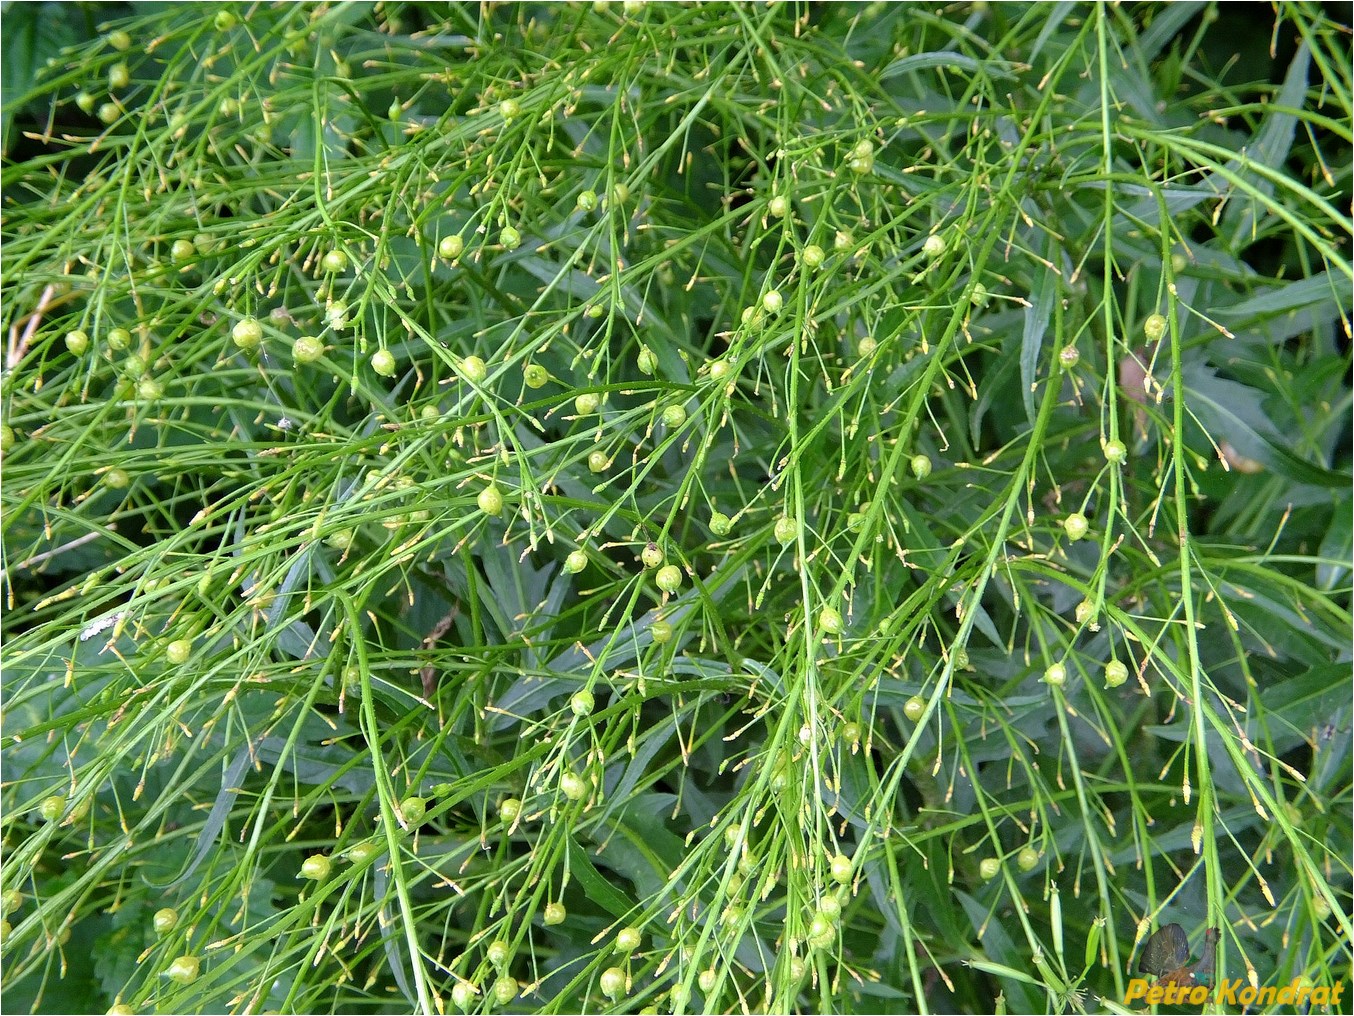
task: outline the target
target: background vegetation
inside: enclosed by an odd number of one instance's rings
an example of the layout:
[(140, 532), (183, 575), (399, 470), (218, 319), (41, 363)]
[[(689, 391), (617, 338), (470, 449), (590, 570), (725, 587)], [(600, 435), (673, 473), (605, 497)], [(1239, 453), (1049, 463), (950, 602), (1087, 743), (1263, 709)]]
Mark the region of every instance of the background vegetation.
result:
[(374, 4), (7, 8), (4, 197), (4, 985), (7, 1010), (152, 1012), (1119, 1011), (1135, 950), (1157, 925), (1220, 929), (1219, 972), (1258, 984), (1350, 980), (1350, 47), (1346, 7), (1177, 4), (627, 4)]

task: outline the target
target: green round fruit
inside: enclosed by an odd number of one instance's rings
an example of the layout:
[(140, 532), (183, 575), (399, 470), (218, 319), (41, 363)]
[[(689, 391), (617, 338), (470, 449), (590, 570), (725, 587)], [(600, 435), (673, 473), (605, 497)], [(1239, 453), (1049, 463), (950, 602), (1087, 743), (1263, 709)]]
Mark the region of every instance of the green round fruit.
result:
[(988, 290), (981, 282), (975, 283), (970, 293), (970, 303), (976, 307), (982, 307), (986, 306), (990, 299)]
[(239, 22), (238, 18), (231, 10), (219, 10), (214, 18), (214, 26), (218, 31), (225, 32), (235, 27)]
[(809, 244), (804, 247), (800, 255), (800, 261), (806, 268), (815, 269), (819, 268), (825, 261), (825, 254), (822, 248), (815, 244)]
[(567, 912), (565, 907), (562, 903), (556, 902), (549, 902), (545, 907), (543, 913), (543, 923), (547, 926), (556, 926), (561, 924), (567, 919)]
[(1126, 461), (1128, 453), (1127, 449), (1123, 442), (1116, 439), (1105, 442), (1103, 451), (1105, 459), (1110, 463), (1116, 465), (1121, 465)]
[(671, 640), (674, 632), (672, 626), (668, 621), (656, 620), (650, 624), (650, 633), (654, 642), (658, 644), (665, 644)]
[(78, 329), (67, 332), (64, 338), (66, 348), (75, 356), (81, 356), (88, 350), (89, 340), (87, 333)]
[(841, 884), (848, 884), (853, 876), (853, 868), (850, 858), (843, 854), (838, 853), (830, 860), (830, 874), (833, 880)]
[(1118, 660), (1111, 660), (1106, 664), (1104, 674), (1106, 688), (1115, 688), (1121, 686), (1128, 680), (1128, 669), (1124, 663)]
[(981, 860), (979, 869), (980, 875), (984, 880), (990, 880), (996, 877), (1000, 873), (1001, 867), (1000, 859), (988, 857)]
[(493, 966), (501, 967), (511, 960), (511, 952), (509, 944), (502, 940), (496, 940), (487, 947), (486, 958)]
[(663, 564), (665, 556), (661, 548), (656, 543), (648, 542), (641, 552), (641, 560), (646, 568), (657, 568)]
[(868, 358), (874, 354), (877, 349), (877, 342), (872, 336), (864, 336), (857, 343), (856, 351), (858, 356), (862, 359)]
[(731, 530), (731, 521), (730, 517), (721, 512), (716, 511), (712, 513), (709, 524), (710, 530), (715, 536), (722, 537), (727, 535)]
[(795, 541), (799, 532), (799, 526), (795, 519), (787, 515), (782, 515), (776, 522), (773, 529), (773, 535), (780, 544), (787, 545)]
[(767, 210), (772, 217), (781, 218), (787, 214), (790, 208), (790, 204), (787, 198), (782, 195), (776, 195), (769, 200)]
[(521, 234), (517, 229), (511, 226), (504, 226), (500, 232), (499, 237), (499, 242), (505, 249), (510, 251), (518, 248), (522, 241)]
[(196, 247), (192, 242), (186, 239), (180, 239), (173, 242), (171, 249), (171, 260), (178, 262), (185, 261), (193, 257), (196, 253)]
[(910, 461), (910, 468), (914, 476), (919, 480), (924, 480), (932, 473), (932, 463), (928, 456), (924, 454), (917, 454), (912, 457)]
[(567, 555), (563, 568), (566, 573), (571, 574), (575, 574), (579, 573), (585, 569), (588, 563), (588, 558), (584, 551), (575, 549)]
[(96, 98), (92, 93), (82, 90), (75, 96), (75, 103), (80, 110), (87, 115), (92, 115), (96, 106)]
[(461, 255), (464, 249), (464, 239), (458, 234), (453, 234), (442, 237), (438, 242), (438, 255), (447, 261), (454, 261)]
[(334, 248), (325, 253), (322, 258), (322, 267), (327, 272), (336, 274), (344, 271), (348, 266), (348, 257), (342, 249)]
[(324, 342), (315, 336), (301, 336), (294, 341), (292, 350), (294, 361), (299, 364), (307, 365), (318, 361), (323, 355), (325, 351)]
[(852, 721), (844, 724), (841, 729), (841, 736), (844, 741), (851, 745), (855, 745), (859, 743), (863, 734), (862, 726), (856, 722)]
[(843, 629), (843, 618), (840, 612), (834, 608), (829, 606), (821, 609), (818, 620), (820, 629), (830, 635), (840, 634)]
[(622, 182), (618, 182), (612, 187), (611, 194), (611, 200), (614, 205), (622, 205), (629, 201), (631, 194), (630, 189), (626, 183)]
[(772, 314), (778, 313), (783, 308), (783, 298), (779, 291), (773, 289), (768, 291), (763, 295), (761, 303), (766, 312)]
[(458, 980), (452, 987), (451, 994), (453, 1005), (462, 1011), (467, 1011), (474, 1005), (477, 994), (476, 990), (471, 984)]
[(124, 52), (128, 50), (132, 44), (132, 39), (129, 33), (123, 30), (116, 30), (108, 34), (106, 41), (113, 49)]
[(1043, 679), (1045, 683), (1055, 687), (1061, 687), (1065, 685), (1067, 678), (1067, 673), (1065, 665), (1059, 662), (1051, 664), (1046, 670)]
[(519, 992), (519, 982), (511, 976), (504, 976), (497, 979), (492, 989), (495, 1001), (501, 1005), (508, 1005), (516, 998)]
[(504, 499), (495, 485), (491, 484), (477, 494), (477, 503), (480, 510), (485, 514), (491, 516), (497, 516), (502, 513), (504, 506)]
[(1060, 350), (1058, 356), (1060, 366), (1065, 370), (1070, 370), (1078, 364), (1080, 359), (1080, 352), (1076, 346), (1069, 344)]
[(107, 335), (105, 340), (110, 350), (118, 352), (124, 351), (130, 347), (132, 340), (131, 333), (126, 329), (118, 327), (110, 330)]
[(589, 787), (586, 780), (575, 772), (565, 771), (560, 778), (560, 791), (568, 800), (577, 801), (587, 796)]
[(550, 377), (548, 370), (542, 366), (534, 363), (526, 365), (523, 372), (524, 382), (529, 389), (540, 389), (549, 381)]
[(386, 377), (392, 377), (396, 371), (396, 363), (394, 355), (388, 349), (378, 349), (372, 356), (370, 360), (372, 369), (379, 375)]
[(340, 551), (346, 551), (352, 546), (355, 536), (352, 530), (339, 530), (329, 535), (324, 541), (327, 546)]
[(610, 967), (603, 971), (599, 978), (599, 989), (604, 996), (613, 1000), (617, 999), (625, 992), (626, 978), (624, 971), (617, 967)]
[(152, 378), (143, 378), (137, 384), (136, 390), (138, 399), (149, 402), (157, 400), (163, 396), (163, 386), (156, 380)]
[(682, 571), (677, 565), (666, 565), (658, 570), (655, 581), (661, 591), (670, 594), (676, 593), (682, 584)]
[(188, 639), (177, 639), (169, 643), (166, 649), (166, 658), (168, 662), (176, 666), (186, 663), (190, 657), (192, 650), (192, 642)]
[(66, 798), (61, 795), (51, 795), (42, 799), (38, 806), (38, 812), (41, 818), (49, 822), (56, 822), (64, 815), (66, 804)]
[(1021, 871), (1026, 872), (1030, 871), (1038, 864), (1040, 857), (1039, 853), (1032, 847), (1026, 846), (1020, 850), (1017, 856), (1017, 865)]
[(114, 91), (126, 88), (130, 83), (130, 71), (128, 65), (122, 61), (113, 65), (109, 70), (108, 76), (109, 88)]
[(922, 718), (926, 709), (926, 701), (919, 696), (913, 695), (904, 703), (904, 714), (913, 723), (919, 722)]
[(937, 234), (930, 234), (923, 243), (923, 255), (929, 260), (933, 261), (940, 257), (945, 253), (946, 245), (944, 238)]
[(522, 806), (522, 802), (516, 798), (507, 798), (500, 802), (498, 808), (499, 816), (505, 824), (510, 825), (517, 820), (521, 812)]
[(680, 405), (670, 405), (663, 410), (661, 417), (663, 424), (670, 429), (676, 429), (681, 427), (687, 420), (687, 414), (684, 408)]
[(650, 348), (646, 346), (642, 346), (637, 355), (636, 361), (638, 369), (644, 374), (651, 377), (655, 372), (658, 364), (657, 357)]
[(233, 343), (241, 349), (250, 350), (258, 347), (263, 337), (263, 331), (261, 323), (255, 317), (244, 317), (233, 326), (231, 334)]
[(1146, 338), (1152, 342), (1159, 342), (1166, 334), (1168, 327), (1167, 319), (1163, 315), (1154, 313), (1145, 319), (1143, 325), (1143, 331)]
[(460, 374), (465, 380), (477, 385), (483, 383), (487, 377), (487, 365), (483, 359), (475, 354), (464, 358), (458, 368)]
[(407, 824), (412, 827), (421, 824), (426, 814), (427, 807), (425, 798), (415, 796), (410, 796), (401, 801), (399, 810)]
[(168, 978), (181, 984), (189, 984), (196, 980), (200, 972), (200, 960), (197, 956), (179, 956), (171, 962), (165, 974)]
[(1063, 527), (1068, 538), (1075, 542), (1086, 536), (1089, 530), (1089, 523), (1085, 516), (1077, 511), (1068, 515), (1063, 522)]
[(641, 944), (642, 938), (640, 931), (631, 925), (619, 930), (616, 935), (615, 944), (617, 950), (624, 953), (631, 953), (638, 949)]
[(600, 395), (590, 392), (586, 392), (575, 397), (574, 405), (577, 415), (582, 416), (589, 415), (596, 412), (600, 405)]
[(853, 235), (850, 231), (840, 230), (835, 233), (833, 246), (835, 251), (842, 253), (848, 252), (852, 250), (854, 246), (854, 240)]
[(152, 925), (156, 934), (162, 936), (172, 931), (179, 923), (179, 912), (170, 906), (156, 911), (152, 918)]
[(810, 922), (808, 933), (809, 944), (815, 948), (824, 948), (832, 944), (836, 938), (836, 931), (834, 923), (825, 915), (821, 913), (815, 913)]
[(329, 877), (332, 864), (330, 858), (321, 854), (309, 855), (303, 862), (300, 871), (301, 877), (311, 880), (322, 881)]
[(104, 475), (104, 482), (110, 489), (126, 489), (130, 484), (131, 480), (130, 476), (126, 470), (115, 467), (108, 470)]
[(499, 110), (501, 116), (506, 120), (510, 120), (521, 114), (521, 108), (519, 102), (511, 98), (500, 101)]
[(709, 375), (712, 381), (719, 383), (726, 381), (732, 371), (732, 367), (727, 360), (721, 359), (717, 359), (710, 362), (709, 367)]
[(590, 471), (595, 474), (604, 472), (610, 467), (610, 459), (604, 451), (600, 450), (594, 450), (588, 454), (588, 466)]
[(370, 862), (382, 854), (383, 850), (378, 844), (368, 841), (363, 841), (354, 845), (347, 850), (344, 855), (348, 861), (356, 865), (360, 865)]
[(592, 212), (598, 207), (598, 197), (595, 191), (590, 189), (586, 189), (578, 194), (576, 201), (576, 205), (579, 210), (586, 212)]
[(713, 990), (718, 981), (718, 972), (716, 968), (711, 967), (701, 971), (698, 976), (698, 985), (701, 991), (707, 994)]
[(121, 115), (121, 111), (118, 105), (113, 102), (105, 102), (98, 107), (97, 115), (99, 120), (106, 125), (110, 125), (117, 121)]
[(595, 707), (595, 697), (590, 691), (581, 690), (570, 697), (570, 711), (577, 717), (585, 717), (591, 715)]

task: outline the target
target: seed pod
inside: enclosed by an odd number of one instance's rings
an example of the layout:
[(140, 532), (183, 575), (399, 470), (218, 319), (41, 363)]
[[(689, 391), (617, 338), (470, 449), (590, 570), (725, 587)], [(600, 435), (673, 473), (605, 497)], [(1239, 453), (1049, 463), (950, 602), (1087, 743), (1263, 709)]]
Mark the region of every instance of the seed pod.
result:
[(599, 988), (603, 995), (610, 999), (615, 1000), (625, 992), (626, 976), (623, 970), (617, 967), (610, 967), (603, 971), (599, 979)]
[(200, 961), (198, 957), (185, 955), (174, 959), (166, 971), (165, 976), (181, 984), (189, 984), (196, 980), (200, 972)]
[(680, 568), (674, 565), (668, 565), (659, 569), (654, 581), (662, 591), (669, 594), (675, 594), (680, 587), (682, 582), (682, 573)]
[(156, 911), (152, 918), (152, 925), (156, 934), (161, 936), (167, 934), (177, 926), (179, 919), (178, 911), (170, 906)]

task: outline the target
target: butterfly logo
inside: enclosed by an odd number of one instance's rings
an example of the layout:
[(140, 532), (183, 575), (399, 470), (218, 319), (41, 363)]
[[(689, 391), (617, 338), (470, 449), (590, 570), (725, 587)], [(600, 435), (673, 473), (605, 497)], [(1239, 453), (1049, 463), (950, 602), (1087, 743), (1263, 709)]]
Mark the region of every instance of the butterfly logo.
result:
[(1174, 985), (1182, 987), (1211, 986), (1213, 980), (1217, 934), (1216, 929), (1210, 928), (1205, 931), (1202, 953), (1198, 961), (1191, 964), (1188, 940), (1180, 924), (1173, 923), (1161, 927), (1146, 940), (1138, 960), (1138, 971), (1156, 976), (1158, 985)]

